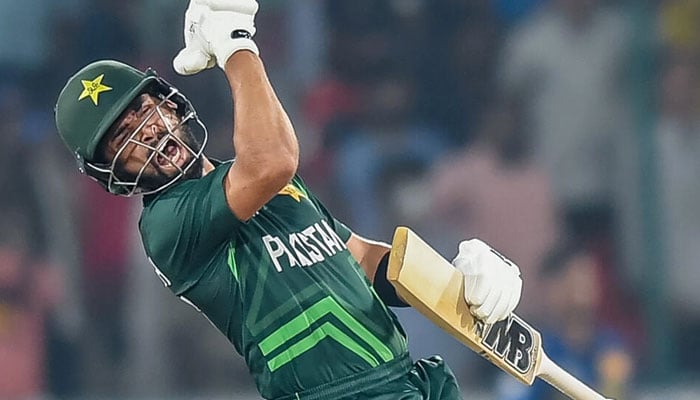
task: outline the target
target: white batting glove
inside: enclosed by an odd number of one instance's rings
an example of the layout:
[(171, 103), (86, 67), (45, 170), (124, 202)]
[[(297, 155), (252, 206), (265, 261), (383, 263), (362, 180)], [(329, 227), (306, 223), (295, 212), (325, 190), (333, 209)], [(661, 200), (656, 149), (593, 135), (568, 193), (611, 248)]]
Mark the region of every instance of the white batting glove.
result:
[(173, 61), (173, 66), (176, 72), (182, 75), (192, 75), (214, 66), (216, 63), (214, 56), (208, 53), (208, 43), (204, 39), (201, 32), (201, 26), (204, 21), (205, 15), (210, 12), (208, 7), (199, 3), (198, 0), (192, 0), (185, 13), (184, 32), (185, 47), (180, 51)]
[(473, 239), (460, 242), (458, 255), (451, 263), (464, 274), (465, 284), (465, 300), (470, 306), (470, 310), (472, 314), (486, 323), (491, 324), (507, 317), (516, 307), (520, 299), (522, 288), (522, 282), (518, 266), (498, 253), (485, 243), (478, 239)]
[(259, 7), (257, 1), (253, 0), (195, 0), (209, 8), (211, 12), (206, 15), (201, 31), (204, 38), (209, 46), (209, 53), (215, 56), (218, 66), (223, 69), (228, 59), (237, 51), (248, 50), (259, 55), (258, 47), (252, 39), (256, 31), (254, 20)]
[(258, 3), (254, 0), (192, 0), (186, 13), (185, 26), (185, 47), (174, 60), (174, 67), (177, 72), (186, 75), (190, 75), (213, 66), (213, 60), (223, 69), (228, 58), (237, 51), (248, 50), (259, 55), (257, 45), (251, 40), (256, 31), (254, 23), (254, 19), (258, 9)]

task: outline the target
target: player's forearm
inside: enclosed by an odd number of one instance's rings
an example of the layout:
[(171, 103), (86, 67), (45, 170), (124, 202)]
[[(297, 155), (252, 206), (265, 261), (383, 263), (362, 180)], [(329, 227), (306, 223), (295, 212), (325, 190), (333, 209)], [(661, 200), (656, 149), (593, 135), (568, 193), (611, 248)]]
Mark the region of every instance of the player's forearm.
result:
[(347, 243), (348, 249), (366, 274), (370, 281), (374, 281), (375, 275), (380, 261), (391, 249), (388, 244), (367, 239), (355, 234), (353, 234)]
[(390, 252), (390, 246), (383, 243), (378, 243), (373, 245), (367, 253), (364, 259), (362, 260), (361, 265), (370, 280), (370, 281), (374, 282), (375, 280), (378, 267), (383, 257)]
[(400, 298), (393, 287), (388, 281), (386, 275), (391, 248), (388, 244), (363, 238), (355, 234), (353, 234), (347, 243), (348, 248), (353, 256), (365, 273), (380, 298), (386, 304), (390, 306), (401, 307), (408, 307), (407, 303)]
[(240, 168), (250, 168), (255, 174), (278, 176), (285, 185), (297, 169), (299, 154), (298, 142), (292, 125), (269, 81), (262, 62), (259, 57), (249, 51), (240, 51), (231, 56), (227, 62), (225, 70), (231, 89), (234, 105), (234, 126), (233, 143), (236, 153), (236, 162)]

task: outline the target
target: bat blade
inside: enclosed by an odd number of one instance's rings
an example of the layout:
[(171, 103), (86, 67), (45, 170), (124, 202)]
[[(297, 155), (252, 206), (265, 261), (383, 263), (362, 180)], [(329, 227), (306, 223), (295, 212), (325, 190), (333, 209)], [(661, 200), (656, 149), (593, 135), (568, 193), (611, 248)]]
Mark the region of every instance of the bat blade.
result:
[(531, 385), (538, 376), (571, 398), (577, 400), (605, 400), (605, 398), (581, 382), (550, 360), (544, 352), (540, 333), (515, 314), (492, 325), (485, 324), (473, 317), (464, 298), (464, 282), (463, 275), (429, 245), (407, 227), (398, 227), (394, 235), (387, 273), (388, 280), (392, 283), (400, 297), (430, 320), (464, 344), (524, 384)]
[(492, 325), (485, 325), (471, 314), (464, 299), (464, 282), (462, 273), (456, 269), (430, 246), (407, 227), (398, 227), (393, 238), (387, 274), (388, 279), (395, 287), (399, 295), (414, 308), (444, 330), (464, 344), (525, 384), (531, 385), (535, 378), (541, 355), (541, 335), (516, 315)]

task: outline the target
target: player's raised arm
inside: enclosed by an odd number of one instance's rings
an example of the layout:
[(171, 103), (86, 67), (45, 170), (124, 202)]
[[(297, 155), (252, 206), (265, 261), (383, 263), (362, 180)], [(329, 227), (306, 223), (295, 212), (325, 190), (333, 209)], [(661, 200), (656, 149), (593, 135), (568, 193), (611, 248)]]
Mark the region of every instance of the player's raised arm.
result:
[(225, 70), (230, 83), (235, 105), (233, 145), (236, 151), (236, 160), (229, 171), (225, 186), (229, 205), (236, 216), (243, 220), (250, 218), (258, 209), (273, 197), (291, 180), (297, 169), (299, 152), (297, 140), (291, 123), (270, 85), (260, 59), (251, 52), (241, 52), (233, 55), (226, 63)]
[(292, 124), (272, 88), (252, 37), (255, 33), (254, 19), (258, 8), (257, 2), (250, 0), (193, 0), (186, 14), (185, 36), (186, 46), (176, 58), (173, 64), (177, 72), (184, 74), (193, 74), (213, 65), (213, 59), (224, 71), (229, 83), (234, 103), (234, 119), (233, 144), (237, 158), (230, 169), (224, 184), (228, 204), (234, 214), (241, 220), (247, 220), (285, 186), (295, 174), (298, 164), (298, 144)]

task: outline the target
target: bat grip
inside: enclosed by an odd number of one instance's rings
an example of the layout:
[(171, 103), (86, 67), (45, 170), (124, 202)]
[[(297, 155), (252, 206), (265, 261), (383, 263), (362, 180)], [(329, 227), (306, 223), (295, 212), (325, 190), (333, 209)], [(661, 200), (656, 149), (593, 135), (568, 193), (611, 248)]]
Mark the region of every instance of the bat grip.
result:
[(541, 365), (537, 376), (547, 382), (555, 388), (569, 397), (574, 400), (612, 400), (606, 398), (583, 383), (575, 377), (555, 363), (544, 354), (542, 354)]

